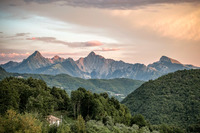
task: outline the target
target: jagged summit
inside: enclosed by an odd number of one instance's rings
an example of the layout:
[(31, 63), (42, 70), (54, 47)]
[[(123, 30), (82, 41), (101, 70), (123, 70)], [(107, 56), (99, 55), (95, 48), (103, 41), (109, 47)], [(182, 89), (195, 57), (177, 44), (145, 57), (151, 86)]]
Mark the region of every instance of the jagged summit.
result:
[(44, 58), (39, 51), (36, 51), (26, 59), (24, 60), (38, 60)]
[(91, 52), (90, 52), (86, 58), (96, 58), (94, 59), (101, 58), (105, 58), (102, 56), (97, 54), (93, 51)]
[(70, 57), (65, 60), (74, 61), (73, 58)]
[(93, 51), (91, 52), (90, 52), (88, 56), (95, 56), (97, 54)]
[(50, 59), (51, 63), (57, 63), (65, 61), (64, 60), (64, 58), (62, 58), (57, 55), (54, 56), (54, 57)]
[(174, 59), (170, 58), (166, 56), (162, 56), (160, 59), (160, 62), (166, 62), (178, 64), (182, 64), (180, 62)]
[(63, 61), (65, 59), (60, 57), (61, 56), (56, 55), (52, 58), (50, 59), (53, 61)]
[(51, 59), (57, 59), (62, 58), (60, 57), (57, 55), (56, 55)]
[(40, 52), (36, 50), (31, 56), (42, 56)]

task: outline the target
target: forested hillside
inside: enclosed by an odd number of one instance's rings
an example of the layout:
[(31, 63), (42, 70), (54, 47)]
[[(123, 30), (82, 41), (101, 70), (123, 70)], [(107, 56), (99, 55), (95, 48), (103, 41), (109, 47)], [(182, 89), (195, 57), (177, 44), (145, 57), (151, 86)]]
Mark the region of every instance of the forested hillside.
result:
[(168, 74), (159, 78), (155, 80), (144, 83), (144, 84), (129, 95), (122, 101), (131, 111), (132, 115), (139, 114), (143, 114), (146, 119), (150, 121), (151, 124), (159, 124), (164, 123), (172, 125), (176, 125), (184, 128), (189, 127), (189, 125), (198, 126), (195, 124), (199, 124), (198, 127), (200, 127), (200, 70), (198, 69), (196, 70), (183, 70)]
[(4, 79), (3, 78), (11, 76), (16, 77), (23, 78), (28, 79), (26, 78), (32, 77), (36, 79), (40, 79), (45, 81), (46, 82), (48, 86), (52, 87), (55, 86), (64, 89), (70, 94), (72, 90), (76, 90), (77, 88), (82, 87), (93, 92), (99, 93), (106, 92), (111, 96), (113, 96), (117, 98), (117, 99), (121, 101), (122, 99), (141, 85), (144, 81), (135, 80), (122, 78), (123, 79), (87, 79), (89, 80), (73, 77), (72, 77), (66, 74), (53, 75), (35, 74), (26, 74), (10, 73), (6, 72), (3, 68), (0, 67), (0, 80)]
[[(145, 83), (134, 92), (129, 95), (123, 102), (132, 110), (132, 116), (128, 108), (113, 97), (110, 98), (107, 93), (103, 93), (97, 94), (83, 88), (79, 88), (71, 92), (71, 97), (69, 97), (65, 90), (55, 87), (48, 87), (44, 81), (36, 79), (30, 78), (27, 79), (11, 77), (3, 79), (0, 83), (0, 132), (31, 132), (36, 133), (40, 132), (57, 133), (118, 133), (147, 133), (151, 132), (158, 133), (156, 132), (165, 133), (181, 133), (185, 132), (192, 133), (199, 132), (200, 127), (199, 120), (199, 87), (200, 70), (193, 70), (187, 71), (185, 70), (166, 75), (156, 80)], [(63, 123), (59, 126), (50, 126), (46, 119), (47, 115), (53, 115), (63, 119)]]
[[(119, 101), (114, 98), (109, 98), (107, 93), (96, 94), (86, 90), (84, 88), (80, 88), (76, 90), (71, 92), (71, 99), (68, 95), (65, 90), (58, 88), (54, 87), (52, 88), (48, 87), (44, 81), (31, 78), (26, 79), (22, 79), (10, 77), (0, 81), (0, 132), (29, 132), (38, 133), (42, 132), (57, 133), (93, 133), (97, 132), (106, 133), (124, 133), (155, 132), (153, 128), (151, 128), (141, 115), (131, 116), (130, 112), (126, 106), (119, 103)], [(50, 126), (46, 119), (46, 115), (53, 114), (59, 117), (61, 114), (63, 117), (63, 122), (59, 127), (55, 126)], [(161, 131), (166, 128), (159, 127), (155, 129)], [(178, 130), (180, 129), (168, 128), (171, 130)]]

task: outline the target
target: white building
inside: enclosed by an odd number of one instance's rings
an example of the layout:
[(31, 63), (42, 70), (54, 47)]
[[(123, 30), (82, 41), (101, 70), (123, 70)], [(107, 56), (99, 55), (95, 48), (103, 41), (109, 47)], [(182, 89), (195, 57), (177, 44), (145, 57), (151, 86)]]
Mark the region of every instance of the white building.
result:
[(54, 124), (58, 126), (61, 124), (62, 120), (52, 115), (48, 115), (50, 116), (47, 116), (47, 121), (51, 124), (49, 125), (54, 125)]

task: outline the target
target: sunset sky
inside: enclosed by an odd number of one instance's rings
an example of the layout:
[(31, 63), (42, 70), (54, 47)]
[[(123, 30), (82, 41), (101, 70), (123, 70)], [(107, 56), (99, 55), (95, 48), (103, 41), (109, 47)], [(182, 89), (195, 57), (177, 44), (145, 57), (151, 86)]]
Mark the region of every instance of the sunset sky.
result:
[(92, 51), (105, 57), (117, 60), (122, 60), (128, 63), (139, 63), (148, 64), (157, 61), (163, 55), (173, 58), (185, 64), (192, 64), (200, 67), (200, 0), (0, 0), (0, 64), (5, 63), (11, 60), (16, 61), (21, 61), (26, 58), (36, 50), (40, 51), (44, 57), (52, 58), (55, 54), (65, 58), (71, 57), (75, 60), (81, 57), (85, 57)]

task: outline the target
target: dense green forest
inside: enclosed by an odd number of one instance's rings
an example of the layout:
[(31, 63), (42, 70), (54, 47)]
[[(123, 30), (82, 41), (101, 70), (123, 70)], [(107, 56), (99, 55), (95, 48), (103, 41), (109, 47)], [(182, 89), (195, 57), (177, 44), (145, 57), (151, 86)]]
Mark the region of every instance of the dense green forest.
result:
[[(53, 76), (54, 75), (35, 74), (26, 74), (10, 73), (6, 72), (3, 68), (0, 67), (0, 80), (10, 76), (15, 77), (24, 78), (28, 79), (26, 78), (32, 77), (32, 78), (44, 80), (47, 84), (48, 86), (53, 87), (53, 86), (64, 89), (65, 89), (70, 95), (72, 90), (75, 90), (80, 87), (85, 88), (93, 92), (98, 93), (106, 92), (110, 95), (108, 96), (113, 96), (119, 100), (120, 101), (129, 94), (144, 83), (144, 81), (135, 80), (122, 78), (123, 79), (107, 79), (109, 80), (103, 79), (87, 79), (89, 80), (73, 77), (72, 77), (66, 74), (61, 74)], [(118, 95), (118, 94), (122, 94), (123, 95)]]
[(142, 114), (146, 119), (150, 121), (151, 124), (160, 124), (164, 123), (178, 126), (184, 128), (188, 128), (200, 131), (200, 69), (195, 70), (183, 70), (168, 74), (159, 78), (155, 80), (144, 83), (144, 84), (129, 95), (122, 101), (131, 111), (132, 115), (138, 114)]
[[(145, 133), (152, 132), (156, 133), (159, 132), (163, 133), (172, 132), (183, 132), (182, 130), (174, 126), (162, 125), (153, 126), (145, 120), (143, 116), (138, 114), (133, 116), (132, 117), (128, 109), (128, 108), (113, 97), (110, 98), (107, 93), (100, 93), (102, 94), (93, 93), (83, 88), (79, 88), (71, 92), (71, 97), (69, 97), (65, 90), (59, 88), (53, 87), (48, 87), (44, 81), (36, 79), (30, 78), (26, 79), (10, 77), (0, 81), (0, 132), (3, 133), (21, 132), (23, 133), (27, 132), (36, 133), (44, 132), (43, 133), (88, 133)], [(50, 114), (59, 117), (62, 115), (63, 121), (60, 126), (50, 126), (45, 117)]]

